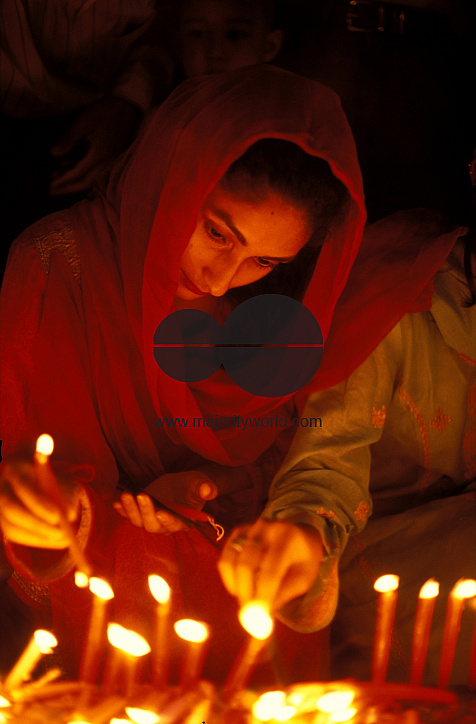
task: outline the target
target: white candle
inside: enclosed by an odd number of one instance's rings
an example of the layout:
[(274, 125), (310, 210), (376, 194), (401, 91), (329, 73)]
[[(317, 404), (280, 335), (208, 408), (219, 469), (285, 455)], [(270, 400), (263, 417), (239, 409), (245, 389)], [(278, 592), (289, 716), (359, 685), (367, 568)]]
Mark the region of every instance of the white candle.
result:
[(171, 590), (167, 583), (162, 577), (155, 575), (150, 575), (148, 580), (151, 592), (158, 604), (156, 614), (155, 633), (155, 637), (152, 653), (152, 682), (155, 688), (160, 689), (164, 689), (167, 685), (170, 660), (170, 645), (171, 623), (170, 619), (171, 607)]
[(261, 601), (250, 601), (241, 608), (239, 614), (240, 622), (250, 636), (244, 643), (229, 673), (224, 685), (223, 699), (229, 702), (236, 692), (245, 687), (260, 656), (267, 646), (274, 627), (268, 604)]
[(19, 686), (30, 677), (31, 673), (43, 654), (52, 653), (52, 648), (56, 646), (58, 642), (54, 635), (48, 631), (39, 629), (35, 631), (29, 643), (5, 680), (4, 684), (4, 688), (7, 692)]
[(394, 575), (385, 575), (376, 580), (374, 584), (374, 589), (380, 594), (378, 599), (377, 620), (374, 643), (373, 658), (373, 667), (372, 678), (375, 683), (383, 683), (386, 677), (396, 607), (397, 601), (397, 591), (399, 584), (399, 577)]
[(419, 593), (418, 603), (413, 634), (413, 641), (410, 683), (417, 686), (421, 684), (425, 665), (429, 641), (431, 625), (435, 606), (436, 599), (439, 593), (439, 583), (433, 579), (429, 579), (422, 587)]
[(94, 684), (96, 681), (106, 643), (107, 610), (114, 595), (111, 586), (105, 581), (96, 577), (89, 578), (89, 587), (93, 595), (93, 602), (86, 643), (81, 661), (79, 679), (84, 682)]
[(175, 622), (174, 627), (177, 634), (185, 643), (185, 650), (182, 658), (180, 678), (180, 686), (185, 690), (191, 690), (198, 684), (205, 657), (208, 644), (209, 634), (209, 628), (207, 624), (189, 619), (183, 619)]
[(471, 602), (472, 604), (472, 609), (474, 620), (474, 628), (471, 648), (470, 661), (470, 666), (468, 683), (468, 687), (472, 690), (476, 689), (476, 598), (473, 598)]
[(103, 684), (106, 693), (114, 693), (120, 676), (122, 678), (121, 686), (126, 697), (132, 696), (134, 692), (140, 659), (151, 651), (150, 646), (144, 638), (135, 632), (127, 629), (115, 623), (109, 623), (107, 631), (108, 639), (117, 652), (113, 658), (113, 662), (111, 666), (112, 670), (108, 673), (109, 681)]
[(443, 638), (438, 683), (438, 687), (443, 688), (448, 687), (455, 654), (461, 619), (466, 599), (476, 595), (476, 581), (471, 579), (460, 579), (453, 588), (448, 598), (447, 610), (443, 634)]
[(60, 517), (59, 524), (64, 534), (68, 541), (69, 552), (74, 563), (79, 572), (89, 577), (91, 573), (91, 568), (78, 544), (75, 534), (69, 522), (65, 503), (59, 486), (50, 464), (49, 458), (53, 451), (54, 447), (53, 439), (48, 434), (43, 434), (38, 437), (36, 444), (36, 451), (34, 455), (34, 467), (37, 479), (43, 491), (57, 508)]

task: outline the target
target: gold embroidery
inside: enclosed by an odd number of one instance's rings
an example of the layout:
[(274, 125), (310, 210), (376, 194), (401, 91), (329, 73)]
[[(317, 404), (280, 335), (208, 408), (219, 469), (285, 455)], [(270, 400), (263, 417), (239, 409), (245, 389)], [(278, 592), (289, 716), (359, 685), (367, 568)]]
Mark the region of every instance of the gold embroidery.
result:
[(68, 263), (75, 279), (80, 283), (81, 270), (80, 265), (80, 259), (76, 244), (74, 240), (71, 227), (60, 218), (53, 222), (46, 233), (34, 238), (46, 276), (49, 276), (51, 255), (55, 251), (60, 252)]
[(442, 414), (444, 413), (441, 407), (438, 407), (436, 411), (436, 415), (434, 419), (429, 423), (430, 427), (434, 428), (436, 430), (441, 433), (446, 427), (448, 423), (452, 421), (451, 416)]
[(316, 514), (321, 516), (322, 517), (326, 518), (331, 519), (335, 518), (335, 515), (333, 511), (329, 510), (327, 510), (323, 507), (319, 508), (321, 509), (316, 510)]
[(414, 417), (419, 429), (421, 437), (423, 452), (423, 464), (425, 469), (425, 473), (419, 485), (419, 489), (422, 490), (427, 486), (431, 473), (431, 452), (429, 440), (429, 433), (422, 414), (412, 398), (407, 391), (402, 388), (401, 374), (398, 374), (399, 382), (398, 390), (401, 398), (408, 408)]
[(50, 606), (51, 604), (49, 588), (47, 585), (41, 585), (27, 580), (20, 576), (15, 570), (12, 575), (12, 577), (15, 581), (30, 598), (36, 602), (44, 606)]
[(385, 422), (386, 416), (386, 407), (384, 404), (378, 411), (373, 405), (372, 412), (372, 424), (375, 429), (379, 429), (383, 428)]
[(366, 521), (369, 516), (369, 511), (370, 507), (368, 502), (361, 501), (358, 506), (354, 513), (357, 520), (362, 521)]

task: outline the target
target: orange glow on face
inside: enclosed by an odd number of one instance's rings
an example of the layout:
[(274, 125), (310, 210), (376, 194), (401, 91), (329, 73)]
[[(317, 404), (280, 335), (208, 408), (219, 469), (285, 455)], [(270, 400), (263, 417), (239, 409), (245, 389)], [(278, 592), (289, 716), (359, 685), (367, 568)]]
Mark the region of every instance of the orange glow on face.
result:
[(209, 629), (207, 625), (201, 622), (195, 621), (191, 619), (183, 619), (175, 622), (174, 627), (176, 632), (179, 637), (187, 641), (198, 643), (204, 642), (209, 636)]
[(265, 602), (259, 601), (250, 601), (241, 608), (239, 614), (239, 620), (244, 629), (252, 636), (263, 641), (271, 635), (274, 626), (269, 607)]
[(419, 598), (425, 599), (436, 598), (439, 594), (439, 583), (433, 579), (428, 579), (422, 587), (419, 593)]
[(51, 649), (57, 646), (58, 642), (55, 636), (50, 632), (46, 630), (37, 630), (34, 634), (34, 638), (36, 643), (42, 654), (46, 654), (51, 653)]
[(454, 597), (461, 599), (471, 598), (476, 595), (476, 581), (472, 579), (463, 579), (456, 584), (451, 593)]
[(384, 593), (389, 592), (397, 590), (399, 585), (399, 576), (390, 574), (382, 576), (375, 581), (374, 585), (374, 589), (378, 592)]
[(104, 600), (110, 600), (114, 597), (114, 593), (110, 585), (104, 580), (100, 578), (96, 577), (91, 577), (89, 580), (89, 587), (93, 594), (100, 598)]
[(46, 434), (42, 434), (37, 438), (36, 445), (36, 452), (43, 456), (47, 457), (51, 455), (54, 449), (54, 443), (53, 439), (50, 435)]
[(152, 594), (154, 598), (158, 603), (162, 604), (166, 604), (170, 599), (171, 591), (170, 587), (165, 580), (161, 577), (157, 575), (153, 574), (148, 576), (149, 587)]
[(110, 642), (114, 647), (120, 649), (126, 653), (136, 657), (144, 656), (150, 652), (150, 646), (144, 638), (135, 632), (127, 629), (115, 623), (109, 623), (107, 634)]

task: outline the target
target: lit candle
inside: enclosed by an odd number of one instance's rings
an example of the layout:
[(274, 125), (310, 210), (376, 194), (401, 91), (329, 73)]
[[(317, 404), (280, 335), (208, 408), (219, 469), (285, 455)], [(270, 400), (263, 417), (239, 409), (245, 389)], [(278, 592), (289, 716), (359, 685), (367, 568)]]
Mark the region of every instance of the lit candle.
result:
[(422, 680), (425, 664), (429, 642), (431, 624), (437, 597), (439, 593), (439, 583), (433, 579), (429, 579), (422, 587), (419, 593), (418, 603), (413, 634), (413, 639), (411, 669), (410, 683), (416, 686), (420, 685)]
[(183, 619), (175, 622), (174, 627), (177, 634), (180, 638), (186, 642), (186, 648), (182, 660), (180, 679), (180, 684), (183, 690), (191, 690), (198, 684), (205, 657), (209, 636), (209, 628), (207, 624), (189, 619)]
[(399, 584), (399, 577), (395, 575), (384, 575), (377, 579), (374, 584), (374, 589), (380, 593), (378, 600), (377, 620), (374, 644), (373, 657), (373, 674), (372, 678), (375, 683), (382, 683), (385, 681), (388, 664), (393, 626), (397, 601), (397, 592)]
[(170, 659), (170, 639), (171, 627), (170, 618), (171, 606), (170, 602), (171, 590), (168, 584), (162, 577), (155, 575), (150, 575), (148, 579), (151, 592), (158, 604), (157, 609), (155, 633), (155, 640), (152, 653), (153, 657), (152, 670), (152, 682), (156, 689), (164, 689), (167, 684)]
[(31, 673), (42, 656), (44, 654), (52, 653), (52, 648), (56, 646), (58, 642), (54, 635), (48, 631), (39, 629), (35, 631), (29, 643), (5, 680), (4, 685), (5, 692), (11, 690), (22, 684), (26, 680), (30, 677)]
[(106, 629), (107, 621), (106, 616), (109, 603), (114, 596), (114, 594), (109, 584), (105, 581), (96, 577), (91, 577), (89, 581), (89, 587), (93, 595), (93, 603), (86, 643), (81, 661), (79, 679), (84, 682), (94, 684), (98, 674), (106, 641)]
[(54, 448), (54, 443), (52, 437), (46, 434), (43, 434), (38, 437), (36, 444), (36, 451), (34, 455), (34, 467), (38, 482), (45, 493), (58, 510), (60, 518), (59, 524), (64, 534), (68, 541), (69, 552), (76, 568), (86, 576), (90, 576), (91, 568), (78, 544), (75, 534), (69, 522), (65, 503), (59, 486), (49, 461), (50, 456)]
[(139, 708), (131, 707), (126, 707), (125, 711), (131, 720), (137, 724), (158, 724), (161, 718), (159, 715), (152, 711)]
[(449, 595), (445, 622), (444, 626), (442, 648), (438, 684), (439, 688), (446, 688), (449, 683), (455, 653), (462, 615), (466, 599), (476, 595), (476, 581), (471, 579), (460, 579), (455, 585)]
[(476, 689), (476, 599), (472, 598), (472, 610), (474, 618), (474, 623), (475, 623), (472, 641), (470, 659), (470, 666), (468, 683), (468, 687), (473, 690)]
[(261, 654), (267, 646), (274, 626), (269, 607), (264, 601), (250, 601), (240, 609), (239, 618), (242, 626), (251, 635), (245, 642), (235, 661), (225, 682), (223, 697), (225, 701), (229, 701), (236, 692), (245, 687)]
[(142, 636), (115, 623), (109, 623), (107, 631), (108, 638), (114, 649), (113, 657), (108, 661), (108, 666), (105, 672), (103, 682), (103, 689), (105, 694), (111, 694), (116, 693), (118, 686), (123, 690), (126, 697), (133, 696), (137, 677), (138, 667), (141, 658), (150, 652), (150, 646)]

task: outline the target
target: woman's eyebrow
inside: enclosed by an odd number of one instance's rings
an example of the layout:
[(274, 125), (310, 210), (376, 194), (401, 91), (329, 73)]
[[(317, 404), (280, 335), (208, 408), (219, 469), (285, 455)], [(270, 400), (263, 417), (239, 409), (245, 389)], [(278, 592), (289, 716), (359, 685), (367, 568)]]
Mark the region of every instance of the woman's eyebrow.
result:
[[(244, 247), (248, 246), (248, 243), (242, 233), (236, 228), (230, 215), (225, 210), (211, 206), (209, 209), (211, 213), (221, 219), (237, 238)], [(286, 263), (291, 261), (296, 258), (297, 255), (286, 257), (272, 257), (267, 255), (262, 257), (266, 259), (266, 260)]]

